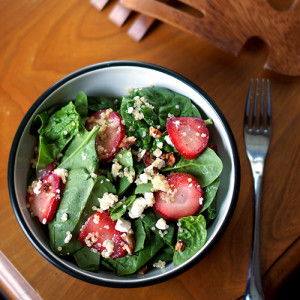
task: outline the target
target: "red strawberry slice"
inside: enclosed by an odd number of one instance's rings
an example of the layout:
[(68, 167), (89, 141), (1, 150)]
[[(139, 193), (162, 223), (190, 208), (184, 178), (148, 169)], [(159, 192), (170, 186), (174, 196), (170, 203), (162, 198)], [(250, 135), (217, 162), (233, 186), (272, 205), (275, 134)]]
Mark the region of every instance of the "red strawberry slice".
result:
[(99, 161), (107, 161), (112, 159), (116, 155), (119, 150), (119, 146), (121, 142), (125, 136), (125, 129), (124, 122), (122, 118), (119, 114), (115, 112), (110, 109), (106, 110), (103, 110), (95, 113), (91, 116), (87, 118), (86, 125), (87, 129), (90, 130), (96, 125), (101, 126), (95, 140), (96, 146), (96, 150), (98, 155)]
[(58, 207), (60, 196), (60, 181), (59, 176), (51, 172), (39, 180), (33, 181), (32, 185), (28, 187), (26, 200), (27, 204), (34, 216), (37, 216), (41, 223), (46, 224), (53, 220), (54, 215)]
[(113, 221), (110, 217), (110, 213), (106, 211), (101, 212), (97, 212), (89, 217), (85, 224), (82, 228), (78, 239), (81, 244), (88, 247), (93, 248), (100, 252), (104, 257), (118, 258), (124, 256), (127, 252), (124, 247), (125, 243), (122, 237), (123, 233), (115, 229), (115, 226), (117, 221)]
[(181, 117), (177, 118), (169, 118), (166, 124), (166, 128), (172, 143), (181, 155), (187, 159), (193, 159), (197, 157), (207, 146), (208, 141), (209, 137), (209, 133), (205, 123), (202, 119), (198, 118), (190, 117)]
[(168, 192), (159, 191), (155, 193), (155, 203), (153, 207), (155, 211), (163, 217), (170, 220), (176, 221), (183, 217), (194, 215), (201, 209), (203, 205), (204, 193), (199, 183), (193, 175), (182, 173), (173, 173), (168, 176), (167, 180), (170, 187), (170, 191)]

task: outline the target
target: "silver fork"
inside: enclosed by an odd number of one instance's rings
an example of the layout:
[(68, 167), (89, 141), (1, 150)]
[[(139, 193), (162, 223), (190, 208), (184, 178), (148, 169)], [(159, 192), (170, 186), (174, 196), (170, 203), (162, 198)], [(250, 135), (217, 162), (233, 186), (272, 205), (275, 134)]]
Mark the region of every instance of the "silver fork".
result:
[(271, 138), (272, 129), (271, 128), (271, 100), (270, 83), (267, 78), (267, 91), (266, 95), (267, 103), (265, 103), (265, 81), (263, 78), (261, 82), (260, 102), (259, 99), (259, 80), (256, 78), (255, 93), (252, 98), (253, 80), (250, 81), (248, 96), (245, 110), (244, 125), (244, 138), (247, 155), (251, 166), (254, 184), (254, 217), (253, 224), (252, 243), (245, 296), (245, 299), (249, 300), (256, 299), (264, 299), (263, 294), (261, 271), (260, 246), (260, 227), (261, 205), (261, 199), (262, 183), (265, 160), (267, 155)]

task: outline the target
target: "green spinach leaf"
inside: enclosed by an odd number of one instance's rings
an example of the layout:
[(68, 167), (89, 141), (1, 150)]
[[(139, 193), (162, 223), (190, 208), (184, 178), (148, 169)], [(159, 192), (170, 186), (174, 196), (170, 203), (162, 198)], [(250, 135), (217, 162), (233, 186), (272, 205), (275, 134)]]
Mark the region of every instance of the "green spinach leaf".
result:
[(220, 184), (220, 177), (219, 177), (209, 185), (203, 188), (204, 194), (204, 203), (202, 208), (200, 212), (201, 213), (211, 206), (212, 203), (215, 198), (216, 194)]
[(174, 238), (174, 223), (172, 222), (167, 222), (167, 223), (169, 227), (165, 230), (161, 230), (156, 227), (156, 225), (157, 221), (162, 217), (156, 213), (153, 209), (149, 208), (144, 211), (144, 215), (142, 219), (143, 224), (147, 227), (157, 235), (161, 237), (170, 247), (174, 247), (173, 245), (174, 241), (173, 236)]
[(79, 114), (81, 118), (81, 123), (84, 127), (85, 123), (88, 113), (88, 100), (86, 95), (84, 92), (80, 91), (77, 95), (75, 102), (75, 106), (76, 110)]
[(82, 168), (87, 170), (86, 171), (90, 173), (96, 171), (98, 167), (98, 159), (95, 147), (95, 138), (100, 127), (96, 126), (89, 133), (85, 128), (81, 127), (79, 134), (75, 136), (69, 145), (66, 149), (65, 153), (59, 166), (59, 168), (63, 168), (69, 170), (74, 169), (78, 169)]
[(128, 207), (135, 201), (136, 197), (135, 195), (131, 195), (131, 196), (127, 198), (124, 202), (118, 205), (111, 210), (110, 218), (114, 221), (120, 218), (125, 214)]
[(72, 102), (69, 103), (54, 113), (48, 118), (42, 121), (46, 121), (39, 130), (39, 157), (37, 165), (37, 170), (44, 168), (50, 163), (54, 161), (55, 159), (78, 132), (80, 123), (80, 117), (75, 108)]
[(223, 166), (221, 159), (217, 155), (214, 151), (207, 147), (197, 158), (189, 160), (182, 157), (181, 158), (178, 163), (177, 163), (172, 167), (166, 167), (161, 171), (176, 172), (181, 172), (190, 174), (194, 176), (199, 182), (202, 188), (208, 186), (220, 176)]
[(132, 174), (135, 176), (135, 170), (133, 167), (133, 159), (132, 155), (131, 150), (127, 150), (125, 149), (123, 150), (122, 150), (117, 154), (115, 158), (117, 159), (119, 164), (123, 167), (124, 176), (119, 178), (117, 181), (117, 187), (118, 195), (120, 196), (124, 194), (125, 192), (133, 182), (134, 178), (130, 181), (126, 175), (126, 172)]
[(144, 244), (146, 239), (146, 234), (143, 223), (142, 222), (140, 218), (134, 220), (134, 231), (135, 247), (135, 251), (133, 252), (137, 252), (143, 249), (144, 248)]
[(104, 97), (100, 96), (96, 97), (92, 96), (88, 96), (88, 109), (97, 112), (103, 110), (109, 109), (110, 108), (114, 110), (114, 111), (118, 111), (120, 109), (121, 99), (120, 97)]
[(96, 271), (99, 270), (100, 258), (100, 253), (96, 253), (92, 252), (90, 248), (84, 247), (75, 252), (73, 255), (79, 268), (86, 270), (92, 271)]
[(119, 276), (123, 276), (135, 273), (138, 270), (148, 262), (165, 244), (163, 240), (159, 236), (154, 234), (151, 238), (151, 240), (147, 240), (143, 249), (134, 254), (130, 256), (124, 256), (120, 258), (114, 259), (109, 258), (105, 260), (114, 268), (117, 275)]
[(202, 248), (205, 243), (207, 235), (205, 218), (201, 215), (195, 216), (184, 217), (178, 220), (179, 225), (182, 230), (178, 230), (177, 241), (182, 241), (186, 244), (183, 251), (178, 251), (174, 253), (173, 261), (176, 266), (181, 264), (193, 256)]
[[(49, 223), (49, 235), (51, 248), (55, 253), (63, 255), (69, 254), (77, 250), (83, 246), (77, 241), (77, 237), (74, 237), (73, 232), (78, 222), (94, 185), (94, 181), (86, 171), (82, 169), (73, 169), (68, 173), (68, 178), (60, 205), (53, 221)], [(66, 244), (65, 240), (68, 234), (72, 234), (72, 238)], [(67, 216), (67, 220), (65, 220), (65, 216)]]

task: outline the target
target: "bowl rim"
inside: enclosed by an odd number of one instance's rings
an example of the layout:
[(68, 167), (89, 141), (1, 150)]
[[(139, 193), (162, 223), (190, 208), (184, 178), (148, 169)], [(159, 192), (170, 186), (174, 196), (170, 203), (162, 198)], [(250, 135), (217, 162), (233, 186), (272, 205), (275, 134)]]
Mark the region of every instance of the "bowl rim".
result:
[[(228, 226), (236, 207), (237, 203), (240, 186), (240, 161), (237, 146), (231, 129), (223, 114), (211, 98), (197, 85), (185, 77), (165, 67), (146, 62), (126, 60), (111, 61), (103, 62), (87, 66), (77, 70), (67, 75), (55, 83), (44, 92), (31, 106), (23, 118), (17, 130), (13, 140), (9, 156), (7, 177), (8, 183), (9, 194), (14, 213), (21, 228), (26, 236), (37, 251), (51, 263), (64, 272), (78, 279), (94, 284), (109, 287), (127, 288), (142, 287), (160, 283), (175, 277), (183, 273), (189, 269), (195, 264), (199, 262), (218, 242)], [(130, 281), (106, 281), (102, 278), (96, 279), (77, 272), (63, 264), (55, 256), (51, 257), (41, 246), (40, 241), (35, 238), (22, 216), (21, 210), (19, 208), (15, 191), (14, 173), (15, 159), (19, 143), (25, 127), (32, 115), (45, 99), (61, 86), (79, 76), (100, 69), (110, 68), (113, 67), (139, 67), (145, 69), (150, 69), (161, 72), (170, 76), (174, 77), (190, 87), (205, 98), (216, 112), (221, 120), (227, 132), (234, 163), (234, 176), (235, 180), (231, 202), (226, 216), (223, 223), (210, 244), (206, 247), (202, 253), (197, 256), (193, 260), (179, 268), (158, 277), (134, 280)]]

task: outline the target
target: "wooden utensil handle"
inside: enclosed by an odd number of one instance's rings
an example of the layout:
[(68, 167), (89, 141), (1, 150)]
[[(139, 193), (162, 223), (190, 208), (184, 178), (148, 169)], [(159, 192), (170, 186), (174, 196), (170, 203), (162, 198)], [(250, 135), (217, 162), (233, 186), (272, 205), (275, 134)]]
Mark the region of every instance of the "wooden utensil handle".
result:
[(121, 0), (122, 4), (127, 7), (160, 20), (209, 41), (219, 48), (232, 53), (238, 55), (243, 46), (249, 38), (256, 36), (262, 39), (268, 47), (269, 51), (268, 56), (266, 59), (265, 68), (269, 69), (282, 74), (294, 76), (300, 76), (300, 9), (300, 0), (295, 0), (289, 10), (281, 12), (271, 7), (267, 0), (253, 0), (249, 1), (237, 0), (184, 0), (178, 1), (186, 4), (203, 13), (203, 17), (198, 17), (167, 4), (157, 0)]

